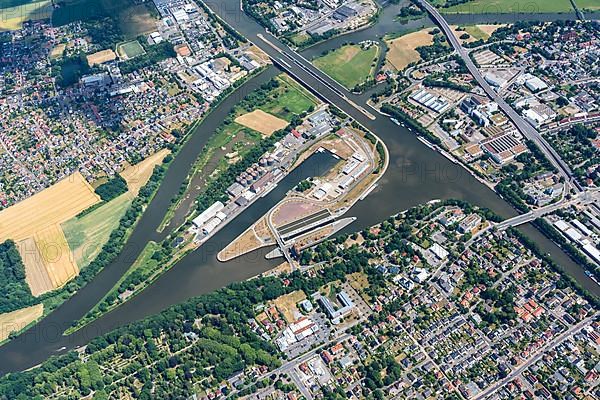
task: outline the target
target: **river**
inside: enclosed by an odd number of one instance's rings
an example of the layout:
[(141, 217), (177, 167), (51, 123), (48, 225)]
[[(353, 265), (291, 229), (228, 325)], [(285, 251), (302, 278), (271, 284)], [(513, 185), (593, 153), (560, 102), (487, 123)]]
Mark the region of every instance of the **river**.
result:
[[(265, 261), (264, 256), (270, 249), (262, 249), (226, 263), (218, 263), (216, 253), (282, 198), (289, 189), (306, 176), (318, 175), (330, 167), (333, 159), (323, 154), (311, 158), (284, 180), (266, 197), (258, 201), (197, 250), (185, 257), (142, 293), (83, 329), (69, 336), (61, 336), (64, 330), (91, 309), (125, 272), (149, 240), (158, 240), (165, 235), (155, 232), (166, 212), (172, 197), (176, 195), (194, 161), (210, 136), (236, 103), (248, 93), (270, 79), (279, 72), (272, 66), (263, 73), (249, 80), (212, 111), (196, 129), (173, 161), (156, 195), (149, 205), (119, 258), (101, 272), (90, 283), (43, 320), (10, 342), (0, 348), (0, 374), (26, 369), (46, 360), (50, 356), (83, 345), (95, 336), (105, 333), (118, 326), (144, 318), (191, 297), (206, 293), (233, 282), (243, 280), (269, 270), (279, 261)], [(390, 166), (376, 189), (364, 200), (357, 203), (346, 215), (358, 217), (346, 230), (358, 230), (376, 223), (400, 211), (433, 199), (462, 199), (488, 208), (505, 217), (515, 216), (515, 211), (492, 191), (472, 177), (465, 169), (426, 147), (411, 133), (380, 115), (373, 121), (367, 118), (321, 83), (299, 68), (295, 68), (293, 72), (306, 82), (314, 93), (324, 98), (333, 98), (342, 109), (385, 141), (390, 154)], [(208, 3), (212, 9), (249, 39), (258, 44), (274, 58), (279, 54), (263, 43), (256, 35), (265, 32), (259, 25), (240, 11), (238, 0), (225, 0), (218, 3)], [(587, 289), (599, 294), (599, 287), (587, 278), (580, 267), (571, 261), (563, 252), (531, 226), (524, 226), (523, 231), (533, 239)], [(358, 34), (365, 35), (378, 29), (377, 25)], [(359, 104), (362, 97), (347, 95)], [(384, 11), (381, 22), (387, 21)]]

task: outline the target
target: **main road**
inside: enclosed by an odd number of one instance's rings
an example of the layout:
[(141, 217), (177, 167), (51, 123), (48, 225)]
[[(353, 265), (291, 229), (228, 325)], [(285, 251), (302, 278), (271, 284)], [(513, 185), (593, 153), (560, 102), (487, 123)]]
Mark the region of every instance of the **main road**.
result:
[(556, 151), (542, 136), (533, 126), (528, 123), (490, 86), (472, 60), (469, 55), (453, 32), (450, 26), (438, 10), (425, 0), (417, 0), (427, 11), (431, 17), (442, 30), (446, 36), (449, 42), (464, 62), (467, 68), (479, 85), (491, 99), (497, 103), (501, 109), (515, 125), (520, 132), (528, 139), (535, 143), (554, 166), (569, 185), (576, 191), (581, 191), (582, 187), (573, 176), (572, 172), (568, 165), (564, 162)]
[(541, 207), (537, 209), (524, 214), (518, 215), (512, 218), (503, 221), (493, 226), (498, 230), (504, 230), (510, 227), (514, 227), (528, 223), (538, 218), (564, 208), (576, 205), (587, 205), (591, 203), (600, 204), (600, 191), (597, 189), (587, 189), (577, 194), (570, 199), (563, 198), (561, 201)]

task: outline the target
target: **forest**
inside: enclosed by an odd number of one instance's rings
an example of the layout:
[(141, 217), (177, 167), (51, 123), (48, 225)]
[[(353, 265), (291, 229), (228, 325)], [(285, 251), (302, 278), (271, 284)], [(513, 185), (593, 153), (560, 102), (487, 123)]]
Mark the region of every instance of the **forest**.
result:
[(0, 297), (0, 313), (10, 312), (33, 304), (35, 300), (25, 279), (25, 269), (15, 243), (11, 239), (0, 244), (0, 293), (3, 293)]
[(99, 195), (101, 199), (105, 202), (107, 202), (128, 191), (127, 182), (118, 174), (117, 174), (108, 181), (102, 184), (95, 189), (95, 193)]

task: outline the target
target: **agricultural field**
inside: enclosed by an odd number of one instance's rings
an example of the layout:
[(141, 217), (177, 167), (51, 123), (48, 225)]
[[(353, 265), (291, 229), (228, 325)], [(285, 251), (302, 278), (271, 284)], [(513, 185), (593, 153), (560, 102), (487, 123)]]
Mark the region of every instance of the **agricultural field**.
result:
[(506, 26), (501, 24), (481, 24), (479, 25), (475, 25), (465, 26), (464, 28), (467, 33), (477, 40), (481, 39), (485, 40), (489, 39), (494, 32), (501, 27)]
[[(490, 38), (493, 33), (499, 28), (503, 26), (499, 24), (484, 24), (480, 25), (473, 25), (459, 26), (453, 25), (451, 27), (455, 35), (462, 43), (466, 43), (473, 42), (479, 40), (486, 40)], [(466, 39), (459, 38), (466, 33), (470, 36)]]
[(285, 128), (288, 124), (288, 122), (261, 110), (258, 109), (235, 118), (235, 122), (249, 128), (259, 132), (269, 137), (275, 131)]
[(98, 254), (108, 239), (111, 233), (118, 225), (120, 219), (125, 213), (133, 199), (132, 195), (128, 192), (123, 194), (99, 207), (93, 211), (80, 217), (76, 217), (69, 220), (62, 224), (62, 228), (64, 232), (68, 245), (73, 255), (75, 262), (80, 269), (88, 265)]
[(581, 10), (586, 11), (600, 11), (600, 1), (596, 0), (576, 0), (577, 7)]
[(49, 226), (61, 223), (71, 218), (100, 201), (99, 197), (78, 171), (48, 188), (0, 212), (0, 242), (10, 238), (17, 242), (34, 236), (35, 233)]
[(153, 7), (151, 1), (146, 4), (140, 4), (134, 5), (124, 10), (119, 13), (119, 27), (127, 39), (134, 39), (141, 35), (150, 33), (157, 30), (157, 20), (150, 11)]
[[(473, 0), (466, 3), (453, 6), (446, 8), (440, 8), (440, 12), (445, 13), (480, 14), (495, 13), (566, 13), (574, 11), (569, 0)], [(599, 3), (595, 0), (589, 0), (590, 3)], [(578, 6), (581, 6), (579, 1), (577, 1)]]
[(33, 296), (36, 297), (42, 294), (50, 291), (54, 288), (48, 271), (45, 266), (42, 255), (33, 236), (23, 240), (17, 243), (17, 247), (25, 268), (26, 282)]
[(120, 220), (127, 210), (140, 189), (147, 183), (156, 165), (160, 164), (166, 155), (171, 152), (167, 149), (163, 149), (145, 159), (138, 164), (127, 166), (120, 174), (127, 183), (128, 191), (84, 215), (74, 217), (62, 224), (62, 228), (75, 262), (80, 269), (88, 265), (97, 255), (107, 241), (112, 231), (118, 227)]
[[(121, 19), (125, 16), (140, 12), (136, 4), (136, 0), (121, 0), (117, 1), (111, 0), (60, 0), (60, 7), (56, 8), (52, 15), (52, 23), (56, 26), (61, 26), (76, 21), (89, 21), (109, 17), (117, 19)], [(128, 18), (131, 19), (130, 15)]]
[(419, 31), (410, 33), (391, 39), (387, 39), (386, 43), (388, 47), (388, 51), (386, 54), (386, 61), (390, 63), (396, 70), (400, 71), (405, 69), (409, 64), (420, 60), (420, 56), (416, 49), (418, 47), (431, 45), (433, 42), (433, 35), (429, 34), (430, 29), (424, 29)]
[(166, 156), (171, 153), (169, 149), (163, 149), (146, 158), (142, 161), (134, 165), (127, 166), (120, 174), (127, 183), (130, 193), (136, 196), (141, 188), (147, 183), (153, 171), (155, 166), (160, 164)]
[(26, 327), (29, 324), (42, 316), (44, 308), (43, 304), (39, 304), (8, 313), (0, 314), (0, 342), (6, 340), (12, 331), (19, 331)]
[(358, 45), (345, 45), (323, 56), (317, 58), (313, 60), (313, 64), (345, 87), (351, 89), (360, 84), (373, 77), (375, 64), (379, 53), (379, 47), (372, 45), (365, 49)]
[(145, 50), (137, 40), (127, 42), (117, 45), (117, 53), (119, 57), (123, 60), (128, 60), (144, 54), (145, 54)]
[(50, 0), (39, 1), (35, 2), (19, 0), (6, 0), (4, 1), (0, 1), (0, 31), (20, 29), (24, 21), (44, 19), (50, 18), (52, 14), (52, 5)]
[[(35, 233), (34, 240), (45, 269), (50, 279), (53, 289), (61, 287), (79, 273), (79, 270), (75, 264), (65, 236), (59, 224), (54, 224)], [(26, 270), (27, 279), (33, 294), (40, 293), (40, 289), (32, 285), (33, 281), (30, 281), (28, 271)], [(49, 291), (45, 288), (41, 292)], [(27, 264), (24, 259), (24, 261), (27, 268)]]

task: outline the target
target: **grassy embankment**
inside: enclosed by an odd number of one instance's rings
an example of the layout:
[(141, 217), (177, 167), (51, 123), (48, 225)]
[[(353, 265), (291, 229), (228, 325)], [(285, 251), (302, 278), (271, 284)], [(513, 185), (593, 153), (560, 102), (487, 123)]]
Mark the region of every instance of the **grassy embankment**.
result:
[(596, 0), (575, 0), (575, 2), (578, 8), (583, 11), (592, 11), (596, 12), (600, 11), (600, 1)]
[(121, 301), (116, 305), (108, 306), (118, 299), (120, 294), (124, 301), (130, 296), (133, 296), (139, 289), (135, 281), (130, 279), (132, 283), (128, 285), (123, 285), (124, 282), (135, 274), (141, 277), (146, 275), (151, 276), (159, 261), (152, 258), (155, 252), (160, 249), (160, 245), (153, 241), (149, 241), (142, 252), (128, 270), (102, 298), (75, 326), (71, 327), (64, 332), (64, 335), (68, 335), (80, 329), (108, 311), (116, 307)]

